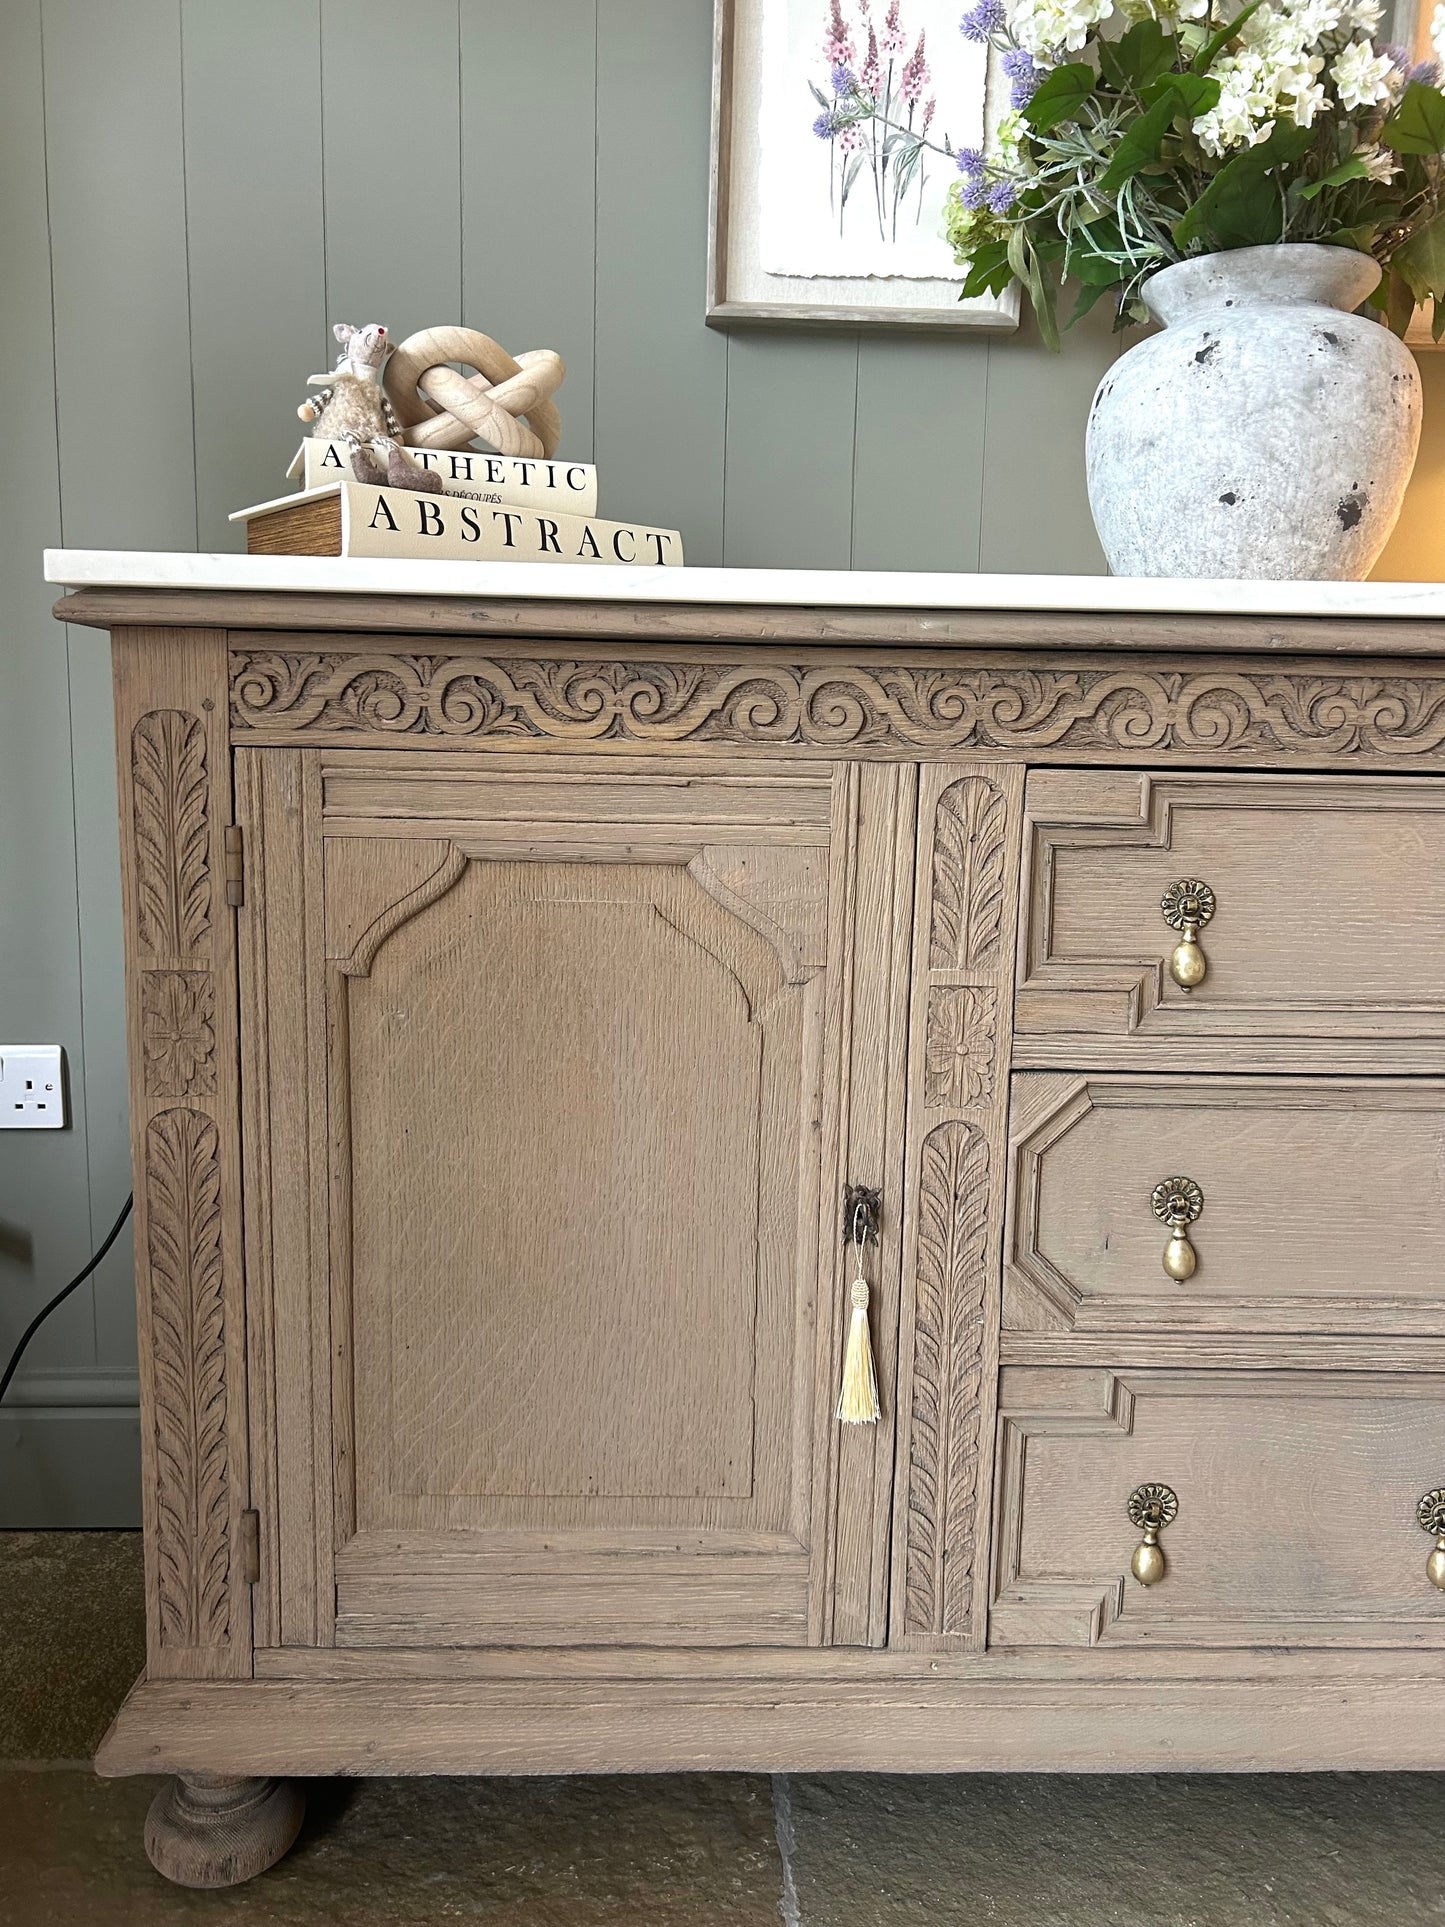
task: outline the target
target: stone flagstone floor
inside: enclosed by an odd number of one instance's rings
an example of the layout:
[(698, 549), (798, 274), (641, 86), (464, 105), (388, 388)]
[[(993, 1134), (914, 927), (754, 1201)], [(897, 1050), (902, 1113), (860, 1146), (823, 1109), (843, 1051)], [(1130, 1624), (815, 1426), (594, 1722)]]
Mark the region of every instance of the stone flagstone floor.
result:
[(177, 1921), (260, 1927), (744, 1927), (1078, 1927), (1440, 1927), (1445, 1911), (1438, 1851), (1445, 1786), (1435, 1775), (960, 1777), (714, 1775), (485, 1781), (449, 1779), (314, 1783), (303, 1837), (286, 1861), (250, 1886), (220, 1894), (185, 1893), (158, 1880), (141, 1852), (141, 1822), (156, 1782), (97, 1782), (86, 1759), (141, 1663), (140, 1542), (130, 1533), (0, 1533), (0, 1927), (166, 1927)]

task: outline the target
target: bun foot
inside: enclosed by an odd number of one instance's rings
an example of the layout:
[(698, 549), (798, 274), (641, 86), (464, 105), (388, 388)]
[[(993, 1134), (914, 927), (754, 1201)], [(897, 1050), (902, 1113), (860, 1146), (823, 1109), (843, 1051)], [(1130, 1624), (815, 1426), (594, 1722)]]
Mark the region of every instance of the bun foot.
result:
[(294, 1781), (268, 1778), (239, 1778), (197, 1774), (173, 1779), (154, 1797), (143, 1830), (145, 1849), (152, 1866), (169, 1881), (191, 1888), (221, 1888), (245, 1882), (273, 1866), (289, 1849), (299, 1832), (305, 1808), (304, 1795)]

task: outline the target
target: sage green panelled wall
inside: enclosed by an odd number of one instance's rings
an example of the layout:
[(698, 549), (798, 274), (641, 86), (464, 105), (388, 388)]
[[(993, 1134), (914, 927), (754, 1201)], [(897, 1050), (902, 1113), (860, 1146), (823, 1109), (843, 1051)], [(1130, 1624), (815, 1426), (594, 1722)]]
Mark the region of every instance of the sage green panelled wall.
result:
[[(237, 547), (227, 510), (276, 493), (299, 431), (292, 412), (307, 374), (331, 361), (330, 320), (384, 320), (395, 332), (460, 318), (516, 348), (553, 345), (567, 357), (565, 452), (599, 462), (606, 510), (681, 526), (694, 563), (1062, 571), (1100, 568), (1080, 477), (1084, 409), (1115, 346), (1102, 323), (1080, 330), (1056, 359), (1031, 337), (720, 335), (702, 325), (712, 0), (64, 0), (7, 0), (0, 8), (0, 290), (8, 421), (9, 513), (0, 525), (0, 1039), (62, 1041), (69, 1056), (74, 1124), (67, 1133), (0, 1136), (0, 1357), (49, 1292), (78, 1268), (110, 1223), (128, 1185), (109, 667), (103, 638), (54, 626), (38, 563), (41, 546)], [(0, 1523), (108, 1523), (136, 1517), (137, 1447), (129, 1267), (119, 1250), (39, 1337), (0, 1421)], [(1384, 573), (1430, 576), (1444, 555), (1445, 433), (1432, 440)], [(1443, 357), (1426, 370), (1429, 393), (1442, 395)]]

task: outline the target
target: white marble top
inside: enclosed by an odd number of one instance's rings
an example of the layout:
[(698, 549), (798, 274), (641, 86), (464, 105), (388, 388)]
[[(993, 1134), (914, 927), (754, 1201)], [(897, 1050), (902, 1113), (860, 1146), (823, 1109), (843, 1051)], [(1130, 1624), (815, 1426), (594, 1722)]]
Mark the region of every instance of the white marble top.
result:
[(523, 599), (866, 608), (1347, 617), (1445, 618), (1445, 584), (1400, 582), (1259, 581), (1091, 576), (683, 567), (679, 568), (382, 560), (321, 557), (62, 549), (45, 551), (45, 580), (74, 588), (164, 588), (293, 593), (310, 592)]

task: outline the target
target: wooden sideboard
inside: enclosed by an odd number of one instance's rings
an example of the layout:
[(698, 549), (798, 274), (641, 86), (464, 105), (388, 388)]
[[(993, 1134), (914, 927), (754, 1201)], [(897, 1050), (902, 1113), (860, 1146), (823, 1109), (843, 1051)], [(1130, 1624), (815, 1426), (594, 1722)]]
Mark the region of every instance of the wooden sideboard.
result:
[[(1417, 1508), (1445, 1479), (1445, 599), (1360, 589), (1281, 613), (1245, 584), (1204, 606), (1121, 613), (1109, 582), (1080, 587), (1076, 609), (985, 608), (987, 579), (850, 601), (850, 581), (688, 573), (667, 603), (628, 577), (497, 570), (383, 595), (329, 563), (297, 587), (241, 558), (156, 558), (156, 576), (59, 555), (63, 619), (110, 629), (114, 653), (136, 1198), (149, 1644), (147, 1667), (99, 1752), (100, 1772), (176, 1774), (150, 1815), (148, 1848), (171, 1878), (220, 1885), (270, 1865), (296, 1832), (300, 1775), (718, 1769), (1284, 1769), (1440, 1767), (1445, 1613)], [(851, 1279), (842, 1196), (858, 1184), (882, 1193), (879, 1243), (864, 1250), (882, 1415), (876, 1426), (835, 1420)]]

